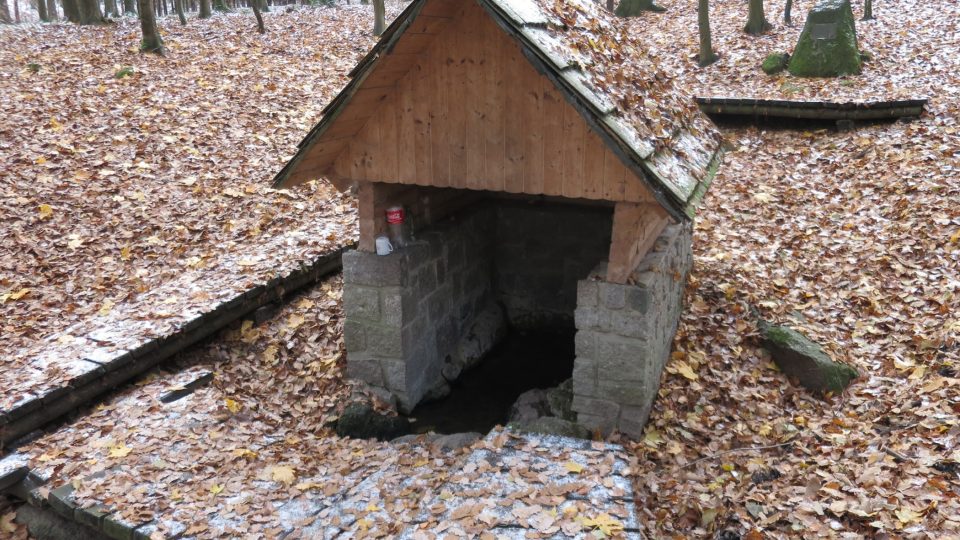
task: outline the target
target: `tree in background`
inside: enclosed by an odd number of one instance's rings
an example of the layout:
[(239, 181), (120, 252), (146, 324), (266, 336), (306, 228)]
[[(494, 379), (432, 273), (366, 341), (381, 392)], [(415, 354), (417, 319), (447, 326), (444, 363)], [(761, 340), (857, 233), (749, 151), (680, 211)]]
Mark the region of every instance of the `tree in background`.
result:
[(9, 7), (6, 0), (0, 0), (0, 23), (5, 24), (10, 24), (12, 21), (10, 15)]
[(376, 37), (382, 35), (385, 29), (385, 5), (384, 0), (373, 0), (375, 19), (374, 30), (373, 32)]
[(621, 0), (615, 11), (615, 15), (622, 17), (628, 17), (639, 16), (643, 11), (662, 12), (666, 9), (658, 5), (652, 0)]
[(47, 10), (47, 6), (45, 0), (37, 0), (37, 10), (40, 21), (45, 22), (49, 22), (49, 16)]
[(142, 33), (142, 39), (139, 51), (164, 55), (164, 49), (162, 40), (157, 29), (153, 0), (138, 0), (139, 15)]
[(793, 0), (786, 0), (784, 12), (784, 23), (787, 25), (792, 25), (791, 16)]
[(862, 20), (870, 20), (875, 19), (872, 10), (872, 0), (865, 0), (864, 7), (864, 12)]
[(746, 33), (754, 35), (762, 34), (772, 27), (765, 18), (763, 0), (749, 0), (748, 21), (744, 29)]
[(209, 18), (212, 16), (211, 1), (209, 0), (199, 0), (199, 11), (198, 18), (203, 19)]
[(187, 24), (187, 20), (184, 12), (183, 5), (184, 0), (173, 0), (175, 9), (180, 23), (183, 27)]
[(137, 16), (136, 0), (123, 0), (124, 8), (124, 14), (131, 16)]
[(81, 25), (89, 25), (102, 24), (106, 22), (98, 0), (63, 0), (62, 3), (65, 18), (70, 22)]
[(254, 13), (257, 23), (257, 29), (260, 34), (265, 34), (265, 28), (263, 18), (260, 9), (260, 0), (250, 0), (250, 4)]
[(709, 16), (709, 4), (708, 0), (698, 0), (698, 21), (699, 31), (700, 51), (698, 57), (699, 65), (702, 67), (708, 66), (717, 60), (717, 55), (713, 52)]

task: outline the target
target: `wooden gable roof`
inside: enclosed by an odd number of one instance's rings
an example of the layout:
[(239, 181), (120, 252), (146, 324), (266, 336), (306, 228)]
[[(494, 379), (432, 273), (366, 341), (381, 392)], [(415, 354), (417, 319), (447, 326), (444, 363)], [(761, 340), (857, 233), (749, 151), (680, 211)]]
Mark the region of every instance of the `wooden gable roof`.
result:
[[(678, 92), (641, 45), (591, 0), (414, 0), (353, 72), (351, 82), (324, 111), (324, 117), (301, 144), (296, 155), (276, 177), (275, 186), (284, 187), (323, 176), (336, 180), (366, 180), (557, 195), (623, 201), (656, 200), (669, 214), (681, 219), (692, 215), (721, 158), (719, 134), (686, 94)], [(482, 129), (449, 129), (448, 124), (465, 127), (450, 104), (462, 101), (477, 118), (495, 115), (499, 128), (486, 134)], [(580, 185), (556, 177), (573, 175), (570, 171), (604, 171)], [(455, 138), (463, 132), (464, 138), (487, 138), (486, 146), (501, 149), (500, 161), (482, 151), (485, 145)], [(450, 50), (482, 47), (484, 51), (458, 64)], [(537, 164), (509, 154), (525, 150), (544, 153), (542, 165)], [(433, 123), (434, 148), (417, 149), (417, 144), (430, 144), (431, 137), (417, 137), (425, 123)], [(446, 161), (426, 163), (420, 157), (442, 155)], [(449, 173), (450, 162), (465, 170), (464, 176)], [(543, 170), (566, 160), (572, 167)], [(438, 84), (459, 85), (430, 93)], [(571, 149), (564, 146), (570, 140), (577, 141)], [(552, 188), (541, 179), (555, 180)], [(510, 180), (521, 175), (526, 181)]]

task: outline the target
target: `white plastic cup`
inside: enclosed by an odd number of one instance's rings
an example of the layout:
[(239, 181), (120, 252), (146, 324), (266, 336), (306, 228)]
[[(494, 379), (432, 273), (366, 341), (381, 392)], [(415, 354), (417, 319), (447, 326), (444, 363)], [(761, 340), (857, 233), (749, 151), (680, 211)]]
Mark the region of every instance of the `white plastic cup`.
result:
[(382, 256), (388, 255), (394, 251), (394, 247), (387, 236), (378, 236), (375, 241), (376, 247), (376, 251), (377, 255)]

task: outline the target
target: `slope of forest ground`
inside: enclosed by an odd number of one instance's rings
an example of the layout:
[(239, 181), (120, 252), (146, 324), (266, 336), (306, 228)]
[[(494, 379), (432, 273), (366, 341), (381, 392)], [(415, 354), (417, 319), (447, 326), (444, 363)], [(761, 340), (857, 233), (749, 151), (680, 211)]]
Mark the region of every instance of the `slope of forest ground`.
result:
[[(960, 7), (951, 2), (877, 4), (878, 20), (860, 25), (862, 39), (876, 56), (863, 77), (824, 82), (765, 76), (756, 68), (766, 54), (793, 40), (811, 2), (797, 2), (794, 29), (778, 24), (779, 6), (769, 5), (774, 31), (756, 39), (739, 32), (747, 7), (739, 0), (713, 1), (715, 47), (725, 58), (703, 71), (693, 63), (697, 40), (688, 2), (664, 0), (668, 13), (633, 20), (700, 95), (805, 87), (792, 95), (819, 99), (831, 88), (848, 96), (931, 97), (929, 112), (916, 121), (861, 127), (851, 132), (738, 128), (725, 132), (732, 148), (697, 221), (695, 265), (673, 357), (644, 440), (626, 443), (636, 452), (640, 515), (651, 537), (706, 537), (726, 527), (755, 538), (872, 536), (938, 538), (960, 536), (960, 446), (960, 316), (960, 128), (955, 75), (960, 67)], [(270, 14), (267, 37), (253, 36), (250, 17), (224, 16), (181, 29), (162, 20), (172, 57), (162, 60), (135, 55), (136, 29), (132, 23), (94, 29), (54, 26), (28, 31), (2, 29), (0, 96), (5, 95), (0, 147), (6, 205), (0, 210), (6, 229), (0, 278), (5, 343), (13, 351), (101, 308), (106, 300), (160, 281), (193, 256), (215, 265), (224, 234), (250, 236), (264, 207), (278, 209), (273, 230), (305, 223), (329, 192), (321, 184), (284, 195), (263, 187), (344, 80), (343, 76), (368, 46), (369, 13), (339, 9)], [(78, 424), (34, 445), (34, 466), (55, 469), (64, 479), (111, 466), (150, 487), (129, 501), (130, 484), (85, 486), (85, 500), (123, 500), (130, 512), (155, 512), (178, 503), (201, 524), (205, 511), (219, 508), (218, 490), (273, 489), (278, 498), (287, 487), (258, 484), (259, 472), (275, 466), (313, 471), (322, 450), (349, 462), (395, 451), (386, 445), (338, 442), (318, 427), (347, 390), (342, 381), (336, 283), (328, 283), (288, 307), (276, 322), (258, 331), (235, 329), (199, 353), (225, 365), (210, 394), (209, 412), (236, 429), (181, 434), (206, 468), (197, 485), (163, 486), (164, 469), (152, 467), (154, 454), (178, 433), (173, 428), (150, 424), (147, 385), (134, 388)], [(783, 379), (756, 342), (751, 306), (776, 320), (798, 327), (823, 343), (834, 358), (855, 365), (862, 375), (844, 395), (818, 399)], [(286, 445), (252, 459), (244, 434), (282, 431)], [(114, 436), (101, 435), (105, 426), (129, 414), (138, 419)], [(134, 77), (113, 79), (116, 69), (132, 65)], [(304, 422), (283, 413), (293, 401)], [(191, 231), (176, 237), (174, 220)], [(69, 297), (72, 308), (54, 312)], [(196, 210), (181, 211), (187, 199)]]

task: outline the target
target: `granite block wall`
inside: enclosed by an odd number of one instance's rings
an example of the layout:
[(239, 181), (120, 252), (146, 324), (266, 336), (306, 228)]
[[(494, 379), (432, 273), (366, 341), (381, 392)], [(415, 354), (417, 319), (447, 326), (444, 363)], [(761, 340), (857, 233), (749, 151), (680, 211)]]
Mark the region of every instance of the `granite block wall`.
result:
[(685, 281), (692, 266), (691, 225), (668, 225), (633, 275), (633, 284), (618, 284), (605, 282), (606, 262), (598, 265), (588, 278), (578, 282), (576, 317), (576, 356), (573, 375), (574, 409), (579, 423), (591, 429), (599, 429), (605, 433), (615, 429), (634, 437), (641, 436), (659, 387), (662, 371), (669, 357), (681, 310)]
[(387, 256), (355, 251), (344, 254), (344, 275), (345, 343), (348, 353), (347, 376), (387, 390), (397, 398), (400, 409), (408, 413), (431, 388), (441, 382), (441, 369), (447, 357), (452, 354), (463, 334), (478, 314), (493, 301), (492, 273), (494, 224), (489, 208), (481, 208), (476, 211), (436, 226), (418, 235), (415, 242)]

